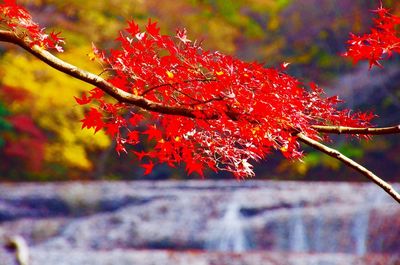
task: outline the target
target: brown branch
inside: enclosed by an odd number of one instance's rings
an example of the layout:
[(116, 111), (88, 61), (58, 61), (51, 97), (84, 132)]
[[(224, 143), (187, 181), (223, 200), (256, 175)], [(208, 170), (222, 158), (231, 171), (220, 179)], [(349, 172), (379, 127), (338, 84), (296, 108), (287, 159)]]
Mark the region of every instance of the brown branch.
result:
[[(16, 44), (53, 68), (89, 84), (91, 84), (101, 89), (112, 97), (121, 102), (137, 106), (143, 109), (164, 114), (184, 116), (192, 118), (196, 118), (193, 108), (188, 107), (170, 106), (149, 100), (141, 96), (134, 95), (116, 87), (99, 76), (79, 68), (60, 59), (36, 45), (31, 46), (28, 41), (25, 41), (14, 34), (13, 32), (5, 30), (0, 30), (0, 41)], [(338, 126), (326, 126), (314, 125), (313, 128), (319, 132), (324, 133), (349, 134), (368, 134), (372, 135), (400, 133), (400, 125), (386, 128), (357, 128)], [(192, 81), (204, 82), (215, 81), (215, 79), (205, 78), (207, 79), (189, 80), (183, 82), (194, 82)], [(212, 115), (205, 115), (202, 119), (215, 119), (219, 117), (214, 114)], [(150, 88), (152, 90), (161, 86), (162, 85)], [(171, 84), (162, 84), (166, 86)], [(146, 90), (144, 94), (150, 91)], [(207, 103), (208, 101), (203, 102)], [(211, 99), (215, 100), (219, 99)]]
[(334, 158), (339, 160), (348, 166), (354, 169), (359, 172), (379, 186), (384, 190), (395, 200), (400, 204), (400, 194), (395, 191), (392, 186), (358, 163), (339, 152), (339, 151), (324, 145), (321, 143), (312, 139), (301, 133), (298, 133), (297, 136), (299, 140), (308, 145)]
[[(29, 43), (18, 37), (11, 31), (0, 30), (0, 41), (5, 42), (12, 43), (19, 46), (53, 68), (58, 70), (64, 73), (101, 89), (112, 97), (123, 103), (134, 105), (146, 110), (166, 114), (183, 116), (193, 118), (197, 118), (193, 110), (189, 108), (184, 108), (176, 106), (167, 106), (161, 103), (151, 101), (141, 96), (134, 95), (116, 87), (99, 76), (79, 68), (60, 59), (36, 45), (31, 46)], [(217, 118), (215, 117), (207, 117), (210, 118)]]
[[(123, 103), (131, 104), (146, 110), (164, 114), (184, 116), (185, 117), (196, 118), (197, 116), (192, 108), (187, 108), (176, 106), (170, 106), (149, 100), (141, 96), (134, 95), (116, 87), (99, 76), (79, 68), (60, 59), (36, 45), (30, 45), (29, 41), (23, 40), (10, 31), (0, 30), (0, 41), (5, 42), (12, 43), (24, 49), (51, 67), (82, 81), (95, 86), (101, 89), (112, 97)], [(296, 133), (300, 140), (314, 148), (339, 160), (358, 171), (377, 184), (389, 194), (400, 204), (400, 195), (387, 183), (359, 164), (334, 149), (328, 147), (308, 137), (301, 133)], [(367, 134), (374, 135), (400, 133), (400, 125), (383, 128), (359, 128), (336, 126), (326, 126), (314, 125), (313, 128), (319, 132), (323, 133), (350, 134)], [(226, 114), (233, 120), (237, 120), (237, 114), (229, 111)], [(214, 114), (212, 115), (205, 115), (202, 119), (217, 119), (218, 115)]]
[(395, 134), (400, 133), (400, 125), (390, 127), (368, 128), (358, 128), (354, 127), (338, 126), (331, 126), (313, 125), (312, 128), (321, 133), (345, 134), (359, 134), (374, 135)]
[[(14, 34), (12, 31), (0, 30), (0, 41), (5, 42), (12, 43), (24, 49), (48, 65), (55, 69), (89, 84), (91, 84), (101, 89), (112, 97), (123, 103), (125, 103), (133, 105), (149, 111), (157, 112), (163, 114), (182, 116), (192, 118), (196, 118), (199, 116), (194, 113), (200, 111), (190, 107), (170, 106), (149, 100), (143, 97), (129, 93), (113, 85), (97, 75), (81, 69), (62, 60), (36, 45), (30, 46), (29, 41), (25, 41)], [(219, 115), (214, 112), (211, 114), (204, 112), (201, 118), (204, 119), (218, 119)], [(205, 77), (204, 82), (215, 81), (215, 79)], [(225, 113), (230, 117), (232, 116), (230, 112)], [(204, 81), (202, 79), (195, 81)], [(219, 100), (218, 98), (211, 100)], [(187, 80), (190, 82), (193, 80)], [(205, 101), (206, 104), (209, 101)]]

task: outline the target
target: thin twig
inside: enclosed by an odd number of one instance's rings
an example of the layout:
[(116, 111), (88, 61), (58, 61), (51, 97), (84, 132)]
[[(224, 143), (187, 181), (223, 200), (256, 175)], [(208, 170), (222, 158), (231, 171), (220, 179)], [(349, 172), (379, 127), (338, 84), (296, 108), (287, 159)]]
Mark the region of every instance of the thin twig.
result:
[(334, 158), (339, 160), (348, 166), (354, 169), (362, 174), (375, 183), (388, 193), (393, 199), (400, 203), (400, 194), (395, 191), (392, 186), (358, 163), (339, 152), (339, 151), (329, 147), (317, 141), (312, 139), (301, 133), (298, 133), (297, 136), (299, 140), (308, 145)]
[(395, 134), (400, 133), (400, 125), (389, 127), (366, 128), (347, 127), (345, 126), (331, 126), (313, 125), (312, 128), (321, 133), (347, 134), (357, 134), (374, 135)]

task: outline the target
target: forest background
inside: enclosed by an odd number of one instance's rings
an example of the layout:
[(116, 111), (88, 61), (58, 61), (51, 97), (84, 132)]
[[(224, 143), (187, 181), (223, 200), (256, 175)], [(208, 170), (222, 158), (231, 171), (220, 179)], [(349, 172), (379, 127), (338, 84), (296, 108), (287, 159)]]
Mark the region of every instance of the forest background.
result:
[[(400, 116), (400, 60), (398, 56), (384, 64), (384, 68), (367, 71), (368, 65), (361, 64), (354, 68), (348, 60), (339, 56), (345, 49), (349, 32), (362, 33), (369, 29), (373, 14), (369, 11), (377, 6), (377, 1), (359, 0), (180, 0), (173, 1), (139, 0), (81, 1), (73, 0), (22, 0), (17, 2), (30, 10), (35, 20), (50, 30), (61, 31), (68, 44), (61, 58), (91, 72), (101, 73), (101, 66), (93, 61), (92, 42), (104, 49), (113, 47), (118, 30), (125, 27), (126, 21), (133, 18), (142, 25), (147, 23), (148, 18), (158, 21), (163, 33), (174, 34), (177, 28), (186, 28), (190, 39), (201, 40), (206, 48), (237, 56), (242, 60), (263, 62), (267, 66), (278, 66), (284, 62), (290, 62), (288, 72), (306, 83), (312, 80), (323, 86), (328, 94), (337, 94), (345, 101), (343, 107), (359, 110), (371, 110), (379, 116), (375, 121), (375, 125), (383, 126), (397, 124)], [(14, 46), (0, 45), (0, 181), (92, 180), (105, 179), (173, 179), (200, 178), (196, 175), (186, 176), (183, 169), (157, 166), (150, 175), (144, 176), (144, 169), (131, 157), (124, 155), (118, 156), (111, 140), (101, 132), (94, 134), (93, 130), (82, 130), (79, 122), (86, 110), (77, 104), (73, 97), (91, 89), (90, 86), (56, 71)], [(316, 151), (307, 149), (303, 162), (285, 160), (278, 152), (256, 166), (256, 179), (281, 179), (304, 180), (359, 181), (363, 179), (339, 162)], [(389, 181), (396, 181), (400, 175), (400, 138), (395, 136), (376, 137), (370, 141), (353, 141), (341, 135), (331, 144), (346, 155), (355, 159)], [(395, 14), (400, 15), (400, 6), (395, 0), (382, 2)], [(206, 176), (212, 179), (232, 177), (221, 173), (210, 173)]]

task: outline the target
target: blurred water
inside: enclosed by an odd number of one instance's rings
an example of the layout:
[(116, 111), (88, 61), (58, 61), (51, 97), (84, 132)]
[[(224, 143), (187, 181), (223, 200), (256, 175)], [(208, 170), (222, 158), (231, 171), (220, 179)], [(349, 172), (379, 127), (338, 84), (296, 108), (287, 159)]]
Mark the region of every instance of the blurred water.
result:
[[(373, 185), (340, 183), (305, 183), (260, 181), (256, 182), (206, 181), (197, 182), (193, 181), (181, 182), (166, 181), (162, 182), (113, 182), (0, 185), (0, 237), (12, 234), (22, 235), (27, 241), (38, 264), (47, 265), (45, 253), (60, 259), (70, 258), (69, 253), (76, 253), (76, 263), (65, 261), (67, 265), (79, 264), (78, 259), (86, 264), (136, 264), (133, 259), (141, 255), (153, 255), (136, 250), (157, 250), (161, 261), (150, 264), (175, 264), (168, 251), (190, 251), (184, 255), (187, 259), (202, 260), (208, 265), (208, 259), (220, 259), (233, 254), (236, 259), (249, 260), (242, 263), (216, 263), (221, 264), (263, 264), (259, 259), (276, 259), (283, 262), (264, 264), (356, 264), (353, 259), (381, 255), (385, 257), (398, 257), (400, 246), (398, 239), (400, 232), (400, 208), (389, 196)], [(105, 251), (115, 251), (115, 258), (99, 260), (98, 255), (106, 255)], [(196, 257), (192, 250), (214, 253)], [(117, 257), (126, 255), (125, 263), (119, 262)], [(295, 261), (299, 254), (303, 263)], [(336, 261), (320, 263), (336, 257)], [(0, 259), (3, 252), (0, 247)], [(292, 261), (284, 263), (285, 259)]]
[(249, 244), (246, 238), (245, 232), (242, 221), (242, 217), (240, 211), (240, 201), (236, 200), (234, 195), (228, 204), (224, 213), (221, 219), (217, 223), (214, 230), (213, 237), (206, 243), (207, 249), (212, 250), (220, 251), (239, 252), (244, 252), (250, 248)]
[(358, 212), (358, 213), (354, 218), (354, 226), (352, 230), (355, 243), (355, 254), (361, 256), (368, 252), (367, 251), (368, 229), (369, 223), (370, 209), (371, 208), (367, 207), (363, 210)]
[(307, 252), (308, 250), (308, 240), (306, 236), (307, 234), (306, 228), (303, 220), (301, 208), (297, 207), (293, 209), (293, 212), (290, 224), (290, 232), (289, 237), (290, 251), (297, 252)]

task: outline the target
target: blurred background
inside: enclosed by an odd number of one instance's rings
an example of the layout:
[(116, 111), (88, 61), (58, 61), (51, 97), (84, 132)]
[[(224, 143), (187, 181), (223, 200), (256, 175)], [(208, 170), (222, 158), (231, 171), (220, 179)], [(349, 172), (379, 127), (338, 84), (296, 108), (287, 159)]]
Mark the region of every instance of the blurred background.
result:
[[(369, 11), (377, 6), (377, 1), (357, 0), (304, 0), (300, 1), (282, 0), (278, 1), (260, 0), (186, 0), (172, 1), (142, 0), (78, 1), (38, 0), (18, 1), (32, 12), (34, 19), (49, 30), (61, 31), (66, 40), (65, 53), (59, 55), (62, 59), (95, 73), (101, 73), (99, 65), (89, 60), (92, 42), (102, 48), (113, 48), (118, 31), (124, 28), (127, 20), (133, 19), (144, 25), (150, 17), (158, 21), (164, 34), (174, 34), (177, 28), (187, 28), (190, 39), (201, 40), (206, 48), (234, 55), (244, 60), (264, 62), (267, 67), (277, 66), (283, 62), (291, 62), (288, 72), (306, 83), (312, 80), (324, 87), (328, 95), (337, 94), (345, 101), (342, 107), (358, 110), (373, 110), (379, 117), (373, 122), (381, 126), (398, 124), (400, 111), (400, 71), (399, 56), (384, 64), (386, 68), (367, 71), (368, 66), (362, 63), (353, 68), (350, 62), (339, 56), (345, 49), (349, 32), (360, 33), (367, 32), (371, 24), (372, 15)], [(199, 178), (195, 175), (187, 177), (181, 169), (174, 170), (159, 165), (150, 176), (143, 176), (144, 170), (130, 157), (123, 155), (119, 157), (114, 150), (114, 145), (106, 135), (100, 132), (94, 135), (92, 130), (81, 130), (79, 121), (83, 116), (85, 109), (75, 103), (73, 97), (93, 87), (57, 72), (18, 48), (1, 44), (0, 52), (0, 181), (34, 181), (122, 179), (130, 180), (143, 179), (176, 179)], [(360, 181), (364, 179), (346, 168), (339, 162), (307, 148), (304, 163), (285, 160), (278, 152), (256, 166), (257, 179), (336, 180)], [(344, 136), (330, 144), (388, 180), (395, 181), (400, 175), (400, 141), (398, 136), (375, 137), (372, 141), (354, 141)], [(400, 12), (400, 6), (394, 1), (383, 1), (395, 14)], [(224, 174), (209, 174), (208, 178), (215, 179), (232, 177)]]
[[(86, 108), (77, 105), (73, 97), (93, 87), (57, 72), (13, 45), (0, 45), (0, 265), (17, 265), (12, 250), (5, 248), (10, 236), (19, 235), (28, 243), (32, 265), (85, 265), (175, 264), (212, 265), (304, 264), (312, 265), (357, 264), (399, 264), (400, 208), (389, 196), (373, 184), (359, 183), (365, 178), (339, 162), (310, 149), (305, 149), (304, 163), (286, 160), (277, 152), (256, 166), (256, 180), (239, 182), (224, 174), (206, 174), (208, 180), (201, 180), (195, 175), (187, 176), (182, 168), (172, 169), (162, 165), (155, 168), (152, 174), (143, 177), (144, 171), (132, 157), (117, 154), (113, 143), (104, 133), (81, 129), (80, 121)], [(315, 81), (323, 87), (328, 95), (338, 95), (345, 101), (341, 107), (357, 110), (371, 110), (379, 116), (374, 122), (377, 126), (397, 125), (400, 121), (400, 57), (396, 56), (383, 63), (384, 68), (368, 71), (368, 64), (361, 63), (355, 66), (339, 56), (345, 50), (349, 32), (360, 34), (369, 30), (373, 16), (369, 11), (377, 7), (379, 1), (361, 0), (119, 0), (100, 1), (61, 0), (22, 0), (16, 1), (28, 8), (36, 21), (49, 30), (61, 31), (66, 40), (65, 52), (56, 56), (96, 74), (103, 70), (90, 59), (92, 42), (104, 49), (114, 48), (118, 30), (124, 29), (127, 20), (133, 19), (143, 25), (151, 18), (158, 21), (164, 34), (174, 34), (177, 28), (187, 28), (190, 39), (201, 40), (206, 48), (233, 55), (247, 61), (259, 61), (270, 67), (278, 66), (283, 62), (291, 62), (288, 72), (304, 82)], [(377, 136), (369, 141), (358, 141), (345, 136), (336, 137), (329, 144), (391, 182), (400, 181), (400, 136)], [(384, 0), (384, 5), (400, 16), (399, 0)]]

